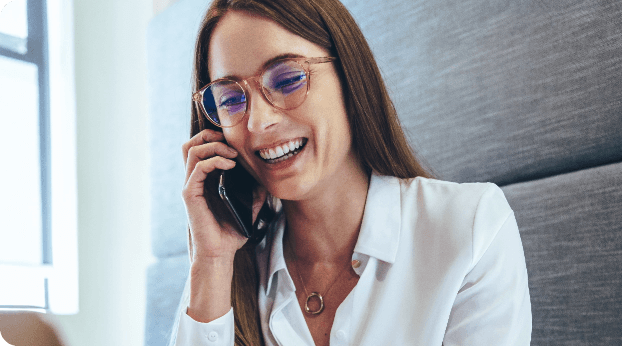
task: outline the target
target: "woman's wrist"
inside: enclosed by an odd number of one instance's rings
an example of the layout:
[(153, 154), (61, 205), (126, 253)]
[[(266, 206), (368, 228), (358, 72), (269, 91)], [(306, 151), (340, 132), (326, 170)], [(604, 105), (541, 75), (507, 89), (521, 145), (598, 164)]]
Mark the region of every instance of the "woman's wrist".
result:
[(191, 266), (191, 275), (193, 271), (197, 272), (201, 271), (202, 272), (208, 270), (215, 270), (219, 271), (223, 269), (229, 269), (233, 270), (233, 264), (235, 256), (235, 251), (234, 253), (217, 256), (205, 256), (200, 253), (193, 254)]
[(226, 314), (231, 309), (231, 292), (233, 273), (233, 259), (221, 258), (205, 258), (200, 261), (196, 261), (191, 265), (190, 276), (190, 299), (187, 312), (188, 316), (199, 322), (205, 323), (210, 322)]

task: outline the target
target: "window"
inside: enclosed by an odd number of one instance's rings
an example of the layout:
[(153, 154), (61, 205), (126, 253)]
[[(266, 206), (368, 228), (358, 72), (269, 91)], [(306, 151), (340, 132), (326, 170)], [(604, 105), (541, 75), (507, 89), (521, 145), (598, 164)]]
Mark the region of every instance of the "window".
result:
[(73, 66), (72, 0), (12, 0), (0, 11), (0, 161), (2, 165), (0, 172), (0, 309), (33, 309), (63, 314), (78, 313), (76, 158), (75, 131), (75, 102)]

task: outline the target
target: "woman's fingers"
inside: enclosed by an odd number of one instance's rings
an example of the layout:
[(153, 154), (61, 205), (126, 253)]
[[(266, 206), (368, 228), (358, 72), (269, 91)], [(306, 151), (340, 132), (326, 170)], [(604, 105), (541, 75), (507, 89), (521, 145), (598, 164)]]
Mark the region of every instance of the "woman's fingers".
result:
[(186, 205), (186, 208), (191, 229), (203, 229), (205, 226), (208, 229), (214, 229), (219, 228), (218, 223), (214, 216), (207, 206), (207, 202), (204, 195), (204, 186), (207, 175), (217, 169), (227, 170), (235, 167), (235, 162), (231, 160), (217, 156), (197, 163), (194, 168), (182, 191), (182, 196)]
[(208, 174), (215, 170), (215, 169), (228, 170), (234, 167), (236, 163), (235, 161), (219, 156), (214, 156), (214, 157), (198, 162), (194, 167), (184, 187), (182, 194), (185, 201), (189, 203), (197, 199), (205, 201), (203, 194), (204, 182)]
[(217, 170), (229, 170), (237, 164), (233, 160), (238, 154), (224, 142), (225, 138), (221, 132), (210, 130), (204, 130), (194, 136), (182, 146), (183, 157), (186, 170), (186, 179), (182, 193), (188, 216), (189, 230), (189, 245), (191, 260), (195, 263), (197, 259), (218, 257), (227, 258), (232, 258), (236, 251), (245, 243), (246, 239), (237, 233), (226, 221), (215, 217), (226, 211), (218, 195), (217, 188)]
[(184, 162), (184, 165), (187, 165), (188, 152), (192, 147), (203, 144), (213, 142), (220, 142), (224, 141), (224, 136), (222, 132), (206, 129), (205, 129), (195, 135), (187, 142), (182, 145), (182, 150)]
[(186, 165), (186, 181), (194, 169), (195, 165), (200, 162), (210, 158), (220, 156), (225, 158), (232, 159), (237, 156), (237, 152), (226, 144), (222, 142), (211, 142), (190, 147), (187, 152)]

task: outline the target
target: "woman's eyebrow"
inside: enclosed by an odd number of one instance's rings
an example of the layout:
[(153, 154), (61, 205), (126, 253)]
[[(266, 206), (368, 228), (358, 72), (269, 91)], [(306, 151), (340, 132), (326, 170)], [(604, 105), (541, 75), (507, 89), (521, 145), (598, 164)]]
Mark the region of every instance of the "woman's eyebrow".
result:
[[(305, 56), (299, 54), (291, 53), (283, 53), (271, 58), (264, 62), (260, 68), (256, 71), (256, 75), (260, 71), (262, 71), (273, 63), (278, 60), (290, 58), (304, 58)], [(219, 79), (225, 79), (223, 78), (232, 79), (240, 79), (240, 77), (232, 75), (228, 75), (218, 78)]]
[(290, 58), (298, 58), (305, 57), (299, 54), (289, 53), (285, 53), (276, 56), (268, 60), (262, 65), (261, 70), (263, 70), (273, 63), (278, 60)]

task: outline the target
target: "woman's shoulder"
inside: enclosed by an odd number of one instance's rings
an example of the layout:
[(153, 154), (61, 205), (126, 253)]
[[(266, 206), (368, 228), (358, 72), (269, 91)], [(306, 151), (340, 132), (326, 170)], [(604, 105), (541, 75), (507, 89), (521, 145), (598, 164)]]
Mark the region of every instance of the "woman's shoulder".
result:
[(496, 235), (498, 231), (513, 212), (501, 189), (495, 183), (458, 183), (418, 177), (409, 179), (399, 179), (402, 220), (418, 229), (425, 224), (426, 237), (438, 237), (459, 242), (466, 241), (471, 244), (473, 250), (480, 248), (485, 249)]
[[(419, 208), (424, 207), (427, 209), (431, 208), (447, 212), (447, 210), (458, 210), (464, 213), (470, 211), (474, 213), (477, 211), (487, 213), (500, 213), (506, 216), (511, 210), (502, 190), (495, 184), (487, 182), (481, 183), (458, 183), (428, 178), (417, 177), (415, 178), (403, 179), (395, 178), (399, 181), (401, 198), (403, 203), (416, 202), (419, 204)], [(496, 205), (499, 208), (491, 208)]]

